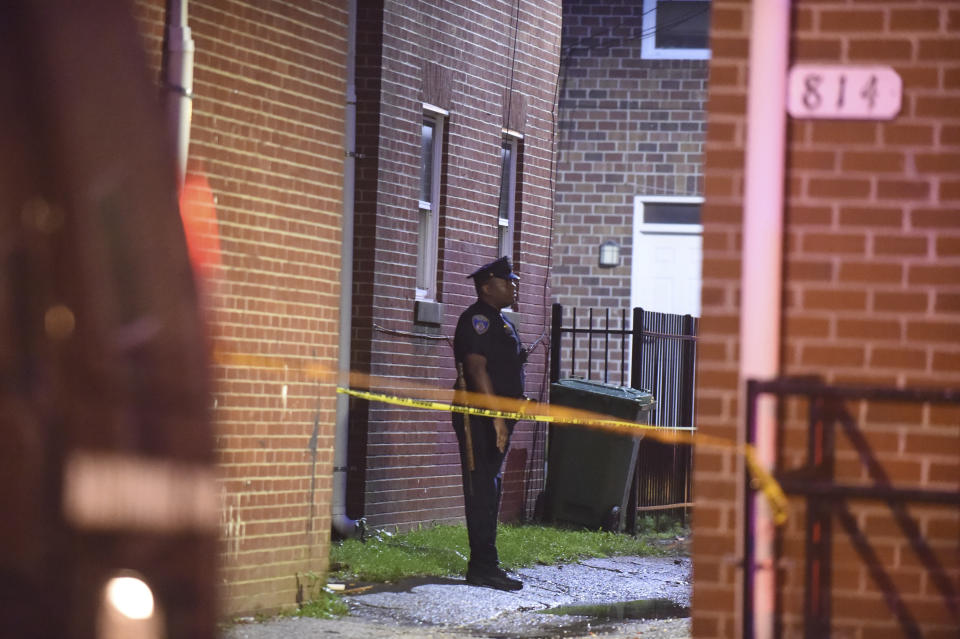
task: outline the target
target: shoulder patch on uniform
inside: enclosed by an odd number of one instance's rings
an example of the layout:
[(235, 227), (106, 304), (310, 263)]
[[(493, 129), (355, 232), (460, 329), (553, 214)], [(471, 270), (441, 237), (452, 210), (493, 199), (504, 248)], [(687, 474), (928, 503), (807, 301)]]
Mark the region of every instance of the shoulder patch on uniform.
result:
[(480, 335), (484, 334), (488, 329), (490, 325), (489, 319), (485, 315), (477, 314), (472, 317), (472, 325), (476, 333)]

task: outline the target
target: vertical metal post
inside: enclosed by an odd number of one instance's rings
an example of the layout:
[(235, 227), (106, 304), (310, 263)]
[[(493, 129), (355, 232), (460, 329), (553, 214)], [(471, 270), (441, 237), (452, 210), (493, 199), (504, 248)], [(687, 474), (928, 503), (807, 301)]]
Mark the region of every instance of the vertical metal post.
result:
[[(742, 615), (743, 639), (754, 639), (755, 635), (754, 626), (754, 592), (753, 535), (755, 519), (753, 492), (749, 472), (745, 472), (743, 550), (743, 588)], [(746, 424), (745, 443), (752, 446), (755, 441), (756, 433), (756, 403), (758, 399), (757, 384), (756, 380), (746, 380), (746, 395), (745, 418)]]
[(187, 20), (188, 0), (167, 0), (166, 6), (164, 47), (162, 68), (168, 123), (173, 144), (176, 154), (176, 173), (178, 192), (183, 190), (186, 172), (192, 117), (193, 83), (195, 46)]
[[(635, 389), (642, 389), (643, 376), (642, 372), (643, 336), (643, 309), (634, 307), (632, 315), (631, 338), (630, 386)], [(628, 501), (627, 524), (627, 533), (636, 534), (637, 507), (640, 497), (640, 482), (642, 465), (639, 458), (636, 464)], [(640, 450), (642, 454), (643, 449), (642, 444)], [(626, 330), (623, 337), (626, 339)]]
[(634, 307), (633, 312), (631, 332), (632, 338), (631, 352), (630, 383), (631, 387), (635, 389), (643, 389), (643, 374), (642, 370), (643, 354), (643, 309)]
[(609, 306), (605, 311), (604, 349), (604, 374), (603, 379), (604, 383), (608, 383), (609, 357), (610, 314)]
[(560, 379), (560, 361), (562, 330), (562, 305), (555, 303), (552, 306), (551, 330), (550, 353), (550, 383), (556, 383)]
[[(678, 420), (680, 426), (692, 426), (693, 418), (695, 344), (694, 340), (680, 339), (681, 359), (680, 402)], [(684, 315), (681, 320), (680, 334), (684, 336), (691, 336), (695, 334), (693, 328), (694, 321), (691, 315)]]
[(571, 365), (570, 372), (572, 376), (577, 371), (576, 364), (577, 340), (578, 333), (577, 318), (577, 307), (572, 307), (572, 324), (569, 331), (571, 334)]
[[(775, 378), (780, 371), (783, 282), (783, 228), (786, 133), (786, 91), (790, 49), (792, 0), (765, 0), (750, 3), (751, 21), (747, 90), (746, 142), (744, 158), (743, 221), (742, 227), (739, 350), (738, 365), (741, 388), (750, 380)], [(775, 604), (773, 597), (777, 589), (777, 574), (769, 560), (775, 552), (774, 526), (768, 509), (761, 505), (755, 511), (753, 551), (749, 558), (756, 573), (755, 603), (751, 612), (756, 618), (749, 621), (751, 632), (760, 639), (773, 639), (775, 635)], [(776, 445), (776, 397), (761, 397), (755, 409), (757, 463), (766, 468), (774, 467)]]
[(593, 326), (593, 308), (591, 307), (588, 312), (588, 345), (587, 349), (588, 361), (586, 379), (592, 379), (592, 359), (593, 335), (594, 331)]
[(625, 358), (627, 338), (626, 315), (626, 309), (622, 308), (620, 325), (621, 329), (620, 368), (620, 384), (621, 386), (625, 385), (626, 379), (626, 373)]
[[(831, 612), (831, 592), (832, 502), (814, 496), (808, 496), (807, 501), (804, 620), (804, 638), (815, 639), (830, 636)], [(809, 421), (807, 465), (812, 477), (821, 482), (832, 482), (834, 473), (834, 432), (832, 401), (821, 396), (809, 396), (810, 414)]]
[[(683, 339), (681, 343), (681, 356), (682, 376), (681, 387), (682, 391), (681, 408), (679, 419), (679, 426), (693, 426), (694, 422), (696, 342), (692, 339)], [(692, 468), (693, 446), (688, 444), (683, 444), (682, 468), (678, 483), (683, 482), (676, 487), (681, 492), (679, 496), (684, 503), (690, 502), (692, 490)], [(682, 317), (680, 333), (685, 336), (696, 336), (696, 320), (690, 314)]]

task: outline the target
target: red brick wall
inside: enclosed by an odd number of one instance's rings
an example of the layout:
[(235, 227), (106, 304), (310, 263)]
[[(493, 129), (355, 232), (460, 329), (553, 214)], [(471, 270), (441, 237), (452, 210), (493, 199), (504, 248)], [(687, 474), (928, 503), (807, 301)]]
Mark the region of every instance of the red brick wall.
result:
[[(960, 8), (953, 2), (806, 2), (793, 2), (791, 62), (891, 65), (904, 80), (903, 109), (891, 121), (788, 121), (782, 374), (817, 374), (830, 383), (861, 383), (909, 387), (960, 387), (960, 344), (957, 340), (960, 224), (960, 50)], [(741, 0), (714, 0), (705, 182), (703, 287), (698, 399), (700, 433), (742, 439), (737, 377), (742, 181), (751, 4)], [(902, 603), (925, 637), (955, 637), (958, 623), (960, 516), (955, 508), (910, 506), (905, 519), (897, 520), (894, 510), (883, 502), (849, 502), (849, 512), (880, 560), (875, 566), (863, 561), (834, 517), (834, 580), (832, 595), (834, 636), (862, 638), (907, 636), (872, 577), (878, 565), (894, 583)], [(731, 455), (698, 448), (696, 462), (694, 536), (694, 634), (698, 637), (735, 637), (739, 632), (741, 503), (738, 499), (738, 461)], [(957, 491), (960, 487), (960, 411), (927, 405), (883, 405), (873, 402), (848, 406), (881, 470), (895, 485)], [(783, 636), (799, 636), (802, 619), (804, 502), (792, 498), (789, 523), (781, 530)], [(795, 468), (804, 454), (805, 412), (800, 401), (787, 404), (782, 465)], [(867, 481), (869, 476), (848, 437), (838, 434), (838, 481)]]
[[(559, 109), (561, 125), (558, 135), (558, 165), (552, 279), (554, 302), (577, 307), (630, 308), (634, 196), (700, 196), (703, 192), (702, 150), (705, 136), (706, 60), (643, 60), (640, 52), (643, 39), (652, 37), (643, 30), (643, 3), (635, 0), (612, 0), (601, 3), (577, 0), (564, 2), (563, 55)], [(621, 266), (601, 269), (598, 264), (600, 243), (611, 239), (621, 245)]]
[[(215, 387), (212, 405), (222, 480), (222, 570), (224, 614), (274, 609), (295, 604), (297, 573), (327, 569), (334, 410), (333, 385), (318, 381), (305, 371), (308, 365), (336, 369), (346, 44), (346, 3), (342, 1), (246, 2), (227, 0), (191, 0), (188, 20), (196, 46), (192, 133), (188, 169), (208, 177), (218, 216), (222, 266), (214, 281), (208, 283), (210, 329), (218, 363), (212, 371)], [(160, 65), (165, 1), (139, 0), (136, 5), (149, 57), (157, 70)], [(311, 436), (316, 436), (316, 454), (311, 454)]]
[[(551, 210), (551, 165), (554, 93), (559, 52), (560, 4), (554, 1), (486, 2), (415, 2), (386, 0), (361, 7), (358, 70), (358, 158), (353, 350), (354, 368), (416, 387), (452, 388), (454, 377), (452, 350), (447, 340), (428, 337), (452, 336), (458, 314), (476, 298), (472, 283), (465, 276), (496, 257), (501, 132), (508, 116), (505, 97), (511, 87), (510, 127), (524, 133), (519, 246), (515, 261), (521, 278), (520, 333), (527, 344), (538, 338), (548, 321), (546, 272)], [(421, 522), (452, 521), (462, 518), (462, 494), (457, 447), (447, 414), (353, 401), (351, 407), (349, 516), (365, 515), (372, 526), (399, 525), (405, 527)], [(441, 201), (438, 296), (443, 308), (442, 326), (424, 326), (413, 323), (419, 181), (420, 131), (423, 101), (449, 110)], [(542, 436), (534, 452), (534, 428), (522, 423), (515, 432), (509, 459), (504, 517), (515, 518), (523, 508), (531, 508), (542, 465), (530, 463), (542, 450)], [(542, 346), (528, 364), (527, 392), (538, 396), (545, 366)], [(422, 333), (428, 338), (391, 334), (379, 329)]]

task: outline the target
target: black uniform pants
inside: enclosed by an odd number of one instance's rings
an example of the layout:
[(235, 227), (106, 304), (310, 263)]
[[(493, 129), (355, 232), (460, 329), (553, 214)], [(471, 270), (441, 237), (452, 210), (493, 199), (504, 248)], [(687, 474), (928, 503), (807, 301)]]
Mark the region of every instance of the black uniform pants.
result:
[[(497, 448), (492, 418), (475, 416), (470, 416), (470, 422), (474, 461), (474, 471), (469, 471), (463, 413), (453, 413), (452, 417), (460, 451), (466, 522), (470, 548), (469, 572), (478, 574), (489, 573), (498, 568), (498, 556), (495, 543), (502, 488), (501, 468), (506, 452), (501, 453)], [(511, 434), (515, 422), (507, 420), (507, 427)]]

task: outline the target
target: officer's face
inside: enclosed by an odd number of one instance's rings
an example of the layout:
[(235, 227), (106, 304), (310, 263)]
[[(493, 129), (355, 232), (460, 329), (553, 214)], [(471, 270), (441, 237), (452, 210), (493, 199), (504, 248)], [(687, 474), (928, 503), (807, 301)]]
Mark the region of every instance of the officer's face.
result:
[(518, 294), (518, 280), (493, 277), (484, 285), (487, 289), (488, 295), (498, 308), (503, 308), (511, 305), (517, 300)]

